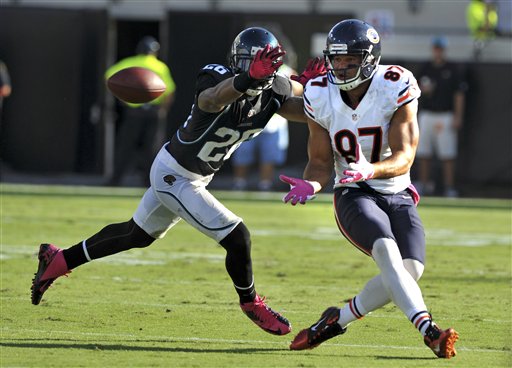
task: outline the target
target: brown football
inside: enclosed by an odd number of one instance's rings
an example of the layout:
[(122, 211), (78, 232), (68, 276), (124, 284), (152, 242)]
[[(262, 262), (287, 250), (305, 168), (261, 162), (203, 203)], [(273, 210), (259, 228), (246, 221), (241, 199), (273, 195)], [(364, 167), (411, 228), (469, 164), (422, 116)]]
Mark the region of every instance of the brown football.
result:
[(123, 69), (112, 75), (107, 81), (107, 86), (113, 95), (125, 102), (132, 103), (146, 103), (155, 99), (165, 92), (166, 86), (162, 79), (152, 71), (148, 69), (140, 67), (132, 67)]

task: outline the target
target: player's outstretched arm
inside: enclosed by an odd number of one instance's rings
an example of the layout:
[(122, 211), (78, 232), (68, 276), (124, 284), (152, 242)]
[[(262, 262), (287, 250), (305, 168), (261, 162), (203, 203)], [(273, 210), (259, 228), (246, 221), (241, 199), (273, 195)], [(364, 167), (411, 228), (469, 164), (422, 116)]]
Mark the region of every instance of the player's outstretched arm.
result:
[(302, 97), (292, 96), (285, 101), (277, 112), (280, 115), (286, 119), (293, 122), (307, 123), (307, 117), (304, 111), (304, 102)]
[(327, 72), (324, 59), (319, 57), (315, 57), (317, 58), (310, 59), (307, 64), (303, 72), (299, 75), (293, 75), (289, 78), (301, 84), (305, 87), (307, 83), (310, 79), (316, 78), (318, 76), (326, 74)]
[(229, 78), (221, 82), (215, 86), (207, 89), (201, 92), (198, 97), (198, 107), (202, 110), (206, 112), (215, 113), (222, 111), (225, 107), (235, 101), (244, 94), (235, 89), (233, 85), (233, 78)]
[[(304, 105), (302, 97), (292, 97), (286, 101), (278, 112), (282, 116), (288, 120), (295, 122), (307, 122), (307, 117), (304, 112)], [(304, 88), (309, 80), (326, 73), (325, 64), (322, 58), (317, 57), (309, 60), (305, 69), (300, 75), (292, 75), (290, 79), (301, 84)]]
[(249, 70), (226, 80), (211, 88), (204, 90), (198, 97), (198, 107), (203, 111), (215, 113), (223, 110), (225, 106), (230, 104), (239, 98), (258, 81), (273, 75), (282, 64), (281, 57), (286, 53), (279, 47), (271, 48), (269, 44), (263, 49), (258, 51), (251, 62)]

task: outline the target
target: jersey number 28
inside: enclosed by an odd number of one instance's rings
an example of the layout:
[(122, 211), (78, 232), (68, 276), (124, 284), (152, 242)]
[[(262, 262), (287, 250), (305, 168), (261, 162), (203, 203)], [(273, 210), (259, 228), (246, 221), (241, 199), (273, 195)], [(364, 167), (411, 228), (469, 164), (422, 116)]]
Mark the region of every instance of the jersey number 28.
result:
[[(217, 162), (222, 159), (224, 160), (228, 159), (231, 155), (242, 142), (249, 139), (263, 130), (261, 129), (255, 129), (244, 131), (241, 135), (239, 131), (230, 129), (225, 127), (221, 127), (213, 134), (225, 140), (220, 142), (214, 141), (209, 141), (204, 144), (197, 156), (203, 161), (208, 162)], [(217, 149), (222, 149), (217, 153), (213, 153)], [(225, 147), (230, 147), (227, 151), (225, 151)]]

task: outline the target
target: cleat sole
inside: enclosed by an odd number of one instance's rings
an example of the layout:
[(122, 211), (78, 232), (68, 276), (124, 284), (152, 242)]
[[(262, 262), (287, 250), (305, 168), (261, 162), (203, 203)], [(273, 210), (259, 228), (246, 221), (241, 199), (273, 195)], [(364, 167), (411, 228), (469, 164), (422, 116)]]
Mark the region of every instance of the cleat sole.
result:
[(449, 359), (455, 356), (456, 356), (457, 353), (454, 345), (455, 345), (456, 341), (458, 341), (459, 337), (458, 333), (454, 330), (450, 328), (449, 335), (446, 339), (445, 345), (444, 347), (445, 355), (444, 353), (446, 359)]

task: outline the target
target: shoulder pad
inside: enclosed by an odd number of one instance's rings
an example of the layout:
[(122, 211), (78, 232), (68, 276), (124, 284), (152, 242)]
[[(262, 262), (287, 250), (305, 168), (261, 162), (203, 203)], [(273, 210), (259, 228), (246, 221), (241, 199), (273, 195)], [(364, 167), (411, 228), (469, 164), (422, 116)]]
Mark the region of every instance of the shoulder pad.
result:
[(325, 109), (323, 107), (329, 99), (324, 97), (329, 94), (329, 84), (326, 76), (319, 76), (315, 78), (310, 80), (306, 85), (303, 96), (304, 102), (304, 110), (307, 116), (316, 121), (322, 118), (326, 113)]
[(401, 66), (395, 65), (381, 65), (376, 76), (385, 88), (386, 92), (397, 108), (406, 104), (420, 97), (421, 93), (414, 75), (407, 69)]
[(278, 74), (276, 74), (275, 80), (274, 80), (272, 85), (272, 89), (276, 94), (288, 97), (291, 96), (292, 92), (291, 84), (290, 80), (286, 77), (282, 75)]
[(216, 78), (216, 79), (223, 80), (229, 78), (233, 76), (233, 73), (230, 68), (220, 64), (208, 64), (203, 67), (199, 72), (198, 76), (206, 74), (210, 75)]
[(222, 65), (218, 64), (208, 64), (200, 70), (197, 76), (196, 81), (196, 96), (204, 90), (214, 86), (218, 84), (224, 80), (229, 78), (233, 76), (232, 71), (228, 68)]
[(305, 88), (304, 92), (305, 94), (307, 90), (309, 100), (310, 99), (313, 100), (327, 91), (329, 84), (326, 75), (321, 75), (309, 80), (306, 85)]

